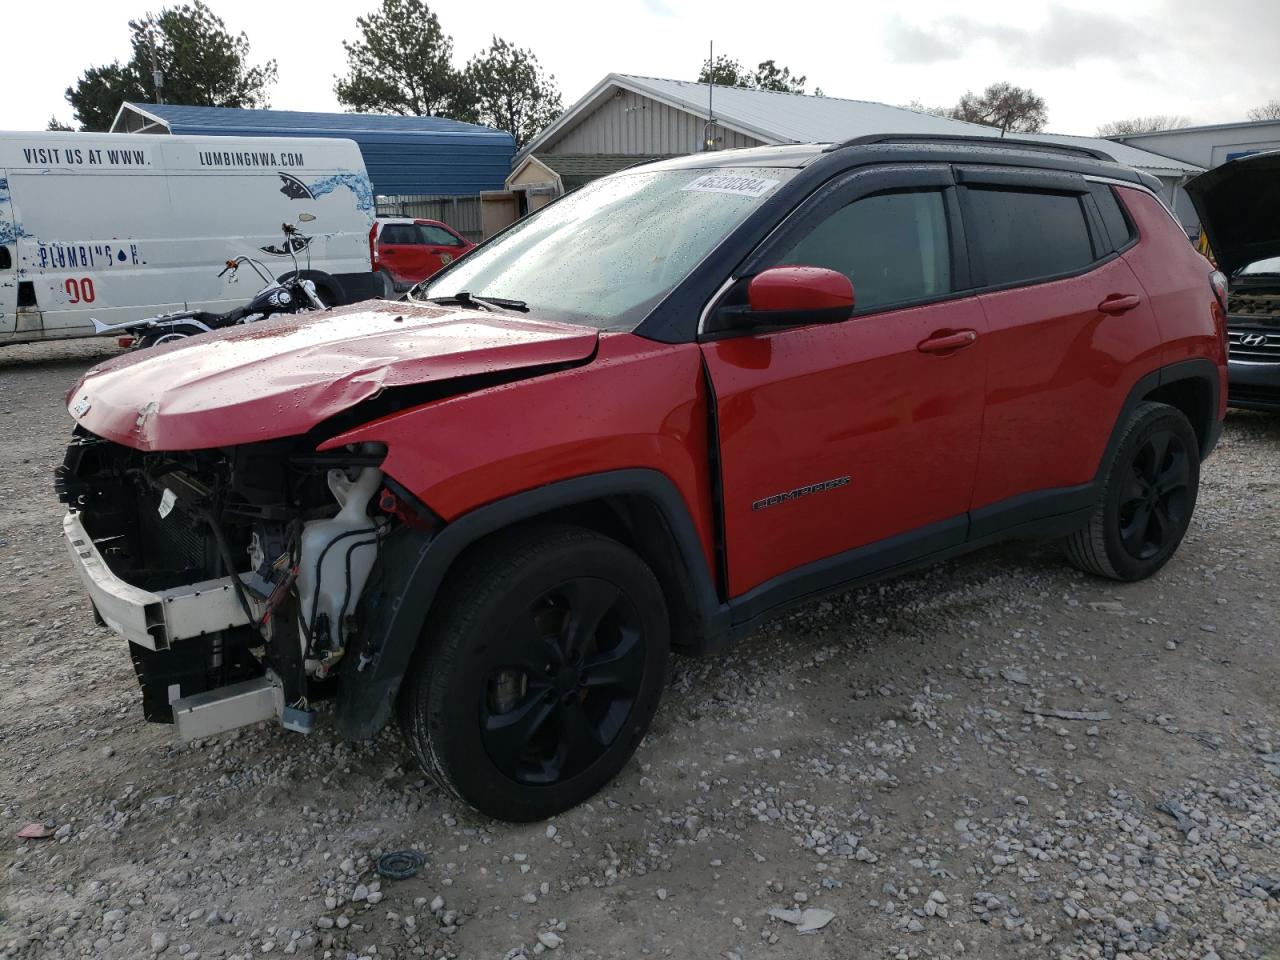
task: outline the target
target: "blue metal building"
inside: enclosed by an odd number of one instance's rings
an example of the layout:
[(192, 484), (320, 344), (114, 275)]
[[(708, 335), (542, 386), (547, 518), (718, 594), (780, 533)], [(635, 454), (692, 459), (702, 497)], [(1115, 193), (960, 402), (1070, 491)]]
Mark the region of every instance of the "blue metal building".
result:
[(515, 152), (514, 138), (507, 132), (444, 118), (145, 104), (122, 103), (110, 132), (234, 136), (325, 137), (352, 139), (358, 144), (376, 195), (421, 195), (474, 196), (485, 190), (502, 190)]

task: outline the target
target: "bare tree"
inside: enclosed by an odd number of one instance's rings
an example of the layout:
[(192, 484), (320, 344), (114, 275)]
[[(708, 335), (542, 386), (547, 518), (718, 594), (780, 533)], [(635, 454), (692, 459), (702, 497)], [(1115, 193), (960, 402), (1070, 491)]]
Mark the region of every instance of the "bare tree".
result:
[(899, 108), (919, 113), (948, 118), (952, 118), (954, 113), (955, 108), (949, 107), (928, 106), (918, 99), (912, 99), (910, 102), (898, 105)]
[(1176, 115), (1151, 115), (1114, 121), (1100, 125), (1097, 129), (1096, 135), (1100, 137), (1111, 137), (1131, 135), (1184, 128), (1190, 124), (1188, 118)]
[(1259, 121), (1280, 120), (1280, 100), (1273, 99), (1267, 103), (1249, 110), (1247, 114), (1249, 120), (1254, 121)]
[(1005, 81), (990, 84), (980, 95), (969, 91), (964, 94), (950, 115), (955, 119), (998, 127), (1003, 132), (1040, 132), (1047, 122), (1047, 109), (1044, 99), (1028, 88), (1022, 88)]

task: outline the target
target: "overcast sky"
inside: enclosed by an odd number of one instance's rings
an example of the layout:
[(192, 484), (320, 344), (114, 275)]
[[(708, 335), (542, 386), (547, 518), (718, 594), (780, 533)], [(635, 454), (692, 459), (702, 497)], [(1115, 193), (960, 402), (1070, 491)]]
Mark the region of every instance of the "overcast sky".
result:
[[(524, 3), (485, 0), (433, 6), (454, 42), (458, 66), (496, 34), (533, 50), (559, 83), (567, 107), (610, 71), (682, 79), (695, 79), (711, 39), (719, 52), (751, 65), (769, 57), (808, 77), (808, 90), (820, 85), (827, 95), (892, 103), (953, 104), (963, 92), (1003, 79), (1031, 88), (1047, 99), (1050, 131), (1091, 135), (1100, 123), (1140, 115), (1176, 113), (1198, 124), (1242, 120), (1249, 108), (1280, 96), (1280, 2), (1276, 0), (1080, 0), (1076, 2), (914, 0), (910, 3), (739, 2), (705, 7), (682, 0)], [(64, 0), (58, 3), (8, 4), (4, 16), (6, 97), (0, 98), (0, 130), (43, 129), (51, 116), (72, 120), (63, 92), (87, 66), (129, 56), (127, 19), (164, 5), (162, 0), (136, 0), (136, 5)], [(248, 33), (254, 61), (276, 59), (280, 78), (271, 91), (271, 106), (285, 109), (338, 110), (332, 81), (346, 70), (342, 41), (356, 33), (355, 19), (377, 0), (296, 3), (288, 0), (207, 0), (232, 30)]]

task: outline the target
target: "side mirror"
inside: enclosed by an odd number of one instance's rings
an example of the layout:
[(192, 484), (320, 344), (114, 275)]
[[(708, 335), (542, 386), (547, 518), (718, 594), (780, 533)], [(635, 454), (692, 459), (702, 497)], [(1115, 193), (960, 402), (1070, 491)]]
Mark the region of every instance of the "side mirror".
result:
[(720, 327), (725, 328), (740, 328), (746, 326), (804, 325), (844, 321), (852, 315), (855, 304), (854, 289), (848, 277), (832, 269), (799, 265), (770, 267), (750, 279), (746, 286), (746, 305), (741, 304), (741, 293), (732, 299), (738, 303), (720, 307)]

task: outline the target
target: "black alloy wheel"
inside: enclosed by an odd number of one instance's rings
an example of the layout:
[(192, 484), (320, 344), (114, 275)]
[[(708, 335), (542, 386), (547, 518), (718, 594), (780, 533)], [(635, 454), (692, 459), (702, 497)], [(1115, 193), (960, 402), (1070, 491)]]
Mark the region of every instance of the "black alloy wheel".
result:
[(1172, 429), (1159, 429), (1150, 434), (1133, 459), (1128, 480), (1119, 503), (1120, 539), (1128, 553), (1137, 560), (1147, 560), (1161, 553), (1172, 535), (1180, 537), (1190, 516), (1192, 501), (1190, 496), (1191, 454), (1182, 438)]
[(525, 822), (552, 816), (586, 800), (620, 771), (640, 742), (657, 708), (668, 668), (670, 625), (662, 588), (645, 562), (624, 544), (588, 529), (540, 523), (493, 536), (460, 559), (443, 585), (397, 699), (402, 732), (425, 770), (445, 789), (491, 817)]
[(1151, 576), (1168, 562), (1180, 544), (1190, 523), (1198, 495), (1200, 452), (1197, 436), (1185, 414), (1171, 405), (1148, 401), (1139, 404), (1124, 423), (1102, 480), (1089, 522), (1063, 541), (1069, 562), (1087, 572), (1114, 580), (1135, 581)]
[(503, 663), (490, 676), (481, 710), (482, 737), (487, 753), (499, 770), (518, 783), (546, 785), (576, 776), (597, 760), (617, 737), (641, 689), (645, 659), (643, 625), (632, 600), (610, 581), (592, 577), (575, 577), (557, 585), (515, 616), (509, 629), (496, 645)]

